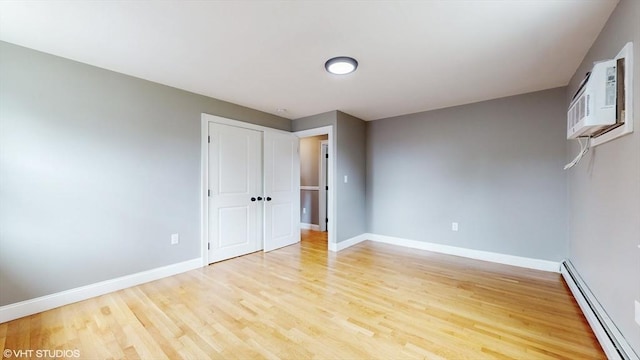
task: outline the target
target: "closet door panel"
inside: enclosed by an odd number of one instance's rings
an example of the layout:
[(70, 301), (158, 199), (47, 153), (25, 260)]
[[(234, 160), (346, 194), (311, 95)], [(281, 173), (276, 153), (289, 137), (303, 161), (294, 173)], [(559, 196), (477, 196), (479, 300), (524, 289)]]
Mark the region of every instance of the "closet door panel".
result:
[(264, 251), (269, 251), (296, 243), (300, 241), (299, 217), (300, 191), (299, 139), (295, 135), (276, 132), (264, 132), (264, 170), (265, 200), (264, 217), (265, 221), (264, 244)]
[(262, 246), (262, 202), (256, 199), (263, 193), (262, 184), (262, 132), (238, 127), (214, 123), (209, 123), (209, 135), (211, 139), (209, 146), (209, 187), (210, 191), (209, 202), (209, 262), (215, 262), (261, 250)]

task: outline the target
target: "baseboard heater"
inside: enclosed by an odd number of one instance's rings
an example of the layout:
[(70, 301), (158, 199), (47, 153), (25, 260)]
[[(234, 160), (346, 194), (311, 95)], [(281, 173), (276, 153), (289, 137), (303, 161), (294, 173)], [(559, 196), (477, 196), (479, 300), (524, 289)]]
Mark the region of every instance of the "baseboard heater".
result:
[(605, 353), (609, 359), (634, 360), (640, 360), (640, 359), (620, 332), (581, 278), (578, 273), (569, 260), (564, 260), (561, 264), (561, 273), (565, 281), (569, 287), (596, 336)]

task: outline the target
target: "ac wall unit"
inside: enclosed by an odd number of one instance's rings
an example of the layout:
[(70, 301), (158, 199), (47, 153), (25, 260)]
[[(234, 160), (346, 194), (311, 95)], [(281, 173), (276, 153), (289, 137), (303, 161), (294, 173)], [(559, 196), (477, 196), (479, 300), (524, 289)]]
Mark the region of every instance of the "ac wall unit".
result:
[(591, 71), (584, 79), (578, 91), (570, 104), (567, 116), (567, 139), (573, 139), (580, 137), (591, 137), (616, 124), (617, 115), (616, 110), (617, 88), (617, 61), (614, 59), (596, 63)]
[[(593, 68), (581, 83), (571, 102), (567, 114), (567, 139), (578, 139), (581, 149), (577, 157), (565, 166), (565, 170), (575, 166), (591, 148), (618, 138), (633, 132), (633, 44), (629, 41), (613, 59), (596, 63)], [(580, 139), (586, 138), (585, 143)]]

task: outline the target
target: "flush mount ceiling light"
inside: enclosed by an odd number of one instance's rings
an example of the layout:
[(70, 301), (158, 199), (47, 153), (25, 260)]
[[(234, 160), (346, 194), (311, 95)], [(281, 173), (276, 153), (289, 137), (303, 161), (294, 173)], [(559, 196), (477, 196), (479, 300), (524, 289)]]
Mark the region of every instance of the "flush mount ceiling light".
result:
[(330, 73), (338, 75), (345, 75), (354, 72), (358, 66), (358, 62), (353, 58), (344, 56), (335, 57), (328, 60), (325, 64), (325, 69)]

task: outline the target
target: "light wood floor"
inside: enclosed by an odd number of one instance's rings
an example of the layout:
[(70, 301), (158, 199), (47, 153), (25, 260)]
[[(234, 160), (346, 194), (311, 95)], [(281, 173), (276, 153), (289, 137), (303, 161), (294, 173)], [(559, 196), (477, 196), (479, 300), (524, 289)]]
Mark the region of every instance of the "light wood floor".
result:
[(304, 240), (299, 244), (265, 254), (256, 253), (6, 323), (0, 324), (0, 347), (4, 350), (47, 349), (78, 350), (82, 359), (188, 359), (220, 358), (225, 359), (305, 359), (309, 358), (332, 359), (605, 359), (604, 355), (569, 291), (559, 275), (368, 242), (364, 242), (336, 254), (327, 252), (326, 236), (318, 232), (304, 231)]

